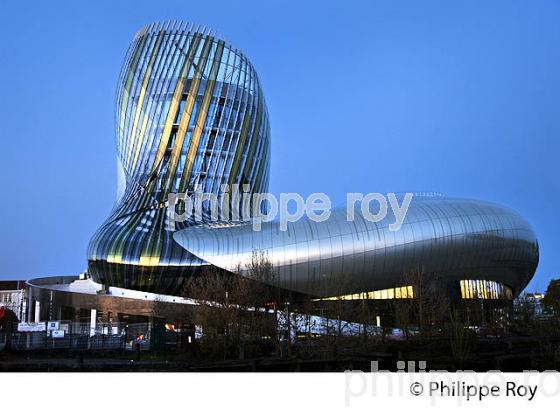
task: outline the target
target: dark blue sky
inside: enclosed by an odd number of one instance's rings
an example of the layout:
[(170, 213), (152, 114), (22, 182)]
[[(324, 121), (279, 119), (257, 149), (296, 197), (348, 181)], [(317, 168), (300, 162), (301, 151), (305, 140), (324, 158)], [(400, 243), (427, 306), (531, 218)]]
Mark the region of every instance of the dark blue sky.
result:
[(148, 22), (177, 18), (209, 25), (246, 52), (258, 71), (264, 88), (273, 128), (271, 192), (327, 192), (335, 203), (344, 201), (346, 192), (437, 191), (452, 196), (486, 199), (507, 205), (521, 213), (534, 226), (541, 246), (541, 262), (528, 291), (543, 290), (551, 277), (560, 277), (558, 205), (560, 190), (557, 168), (560, 146), (560, 1), (400, 1), (368, 2), (212, 1), (135, 1), (4, 2), (0, 4), (0, 182), (3, 189), (0, 205), (0, 279), (77, 273), (85, 268), (87, 240), (110, 212), (116, 189), (114, 101), (117, 78), (127, 48), (136, 30)]

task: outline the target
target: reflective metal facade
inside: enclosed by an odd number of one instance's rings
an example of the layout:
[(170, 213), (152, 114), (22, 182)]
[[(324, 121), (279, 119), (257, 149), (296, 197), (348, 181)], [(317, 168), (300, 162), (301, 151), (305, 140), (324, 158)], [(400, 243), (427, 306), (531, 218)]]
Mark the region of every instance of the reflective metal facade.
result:
[(393, 232), (387, 226), (394, 221), (368, 222), (356, 211), (354, 221), (346, 221), (346, 210), (335, 210), (327, 222), (315, 223), (305, 219), (289, 224), (286, 233), (280, 230), (277, 223), (266, 223), (258, 233), (248, 224), (228, 226), (205, 223), (197, 225), (192, 219), (178, 224), (175, 235), (170, 229), (166, 205), (168, 193), (192, 193), (197, 185), (204, 192), (221, 195), (223, 185), (250, 184), (251, 193), (268, 191), (270, 137), (267, 109), (257, 74), (248, 60), (241, 52), (209, 33), (185, 24), (151, 25), (139, 31), (128, 51), (118, 85), (116, 112), (119, 188), (116, 203), (109, 217), (92, 238), (88, 251), (88, 270), (96, 281), (107, 285), (158, 293), (177, 294), (186, 278), (200, 267), (213, 265), (234, 273), (248, 263), (254, 251), (264, 251), (273, 263), (277, 277), (276, 286), (317, 297), (349, 295), (408, 286), (402, 280), (404, 274), (419, 270), (436, 273), (457, 286), (465, 281), (485, 280), (504, 284), (516, 294), (530, 281), (538, 262), (538, 245), (531, 227), (516, 213), (502, 206), (480, 201), (434, 197), (414, 197), (401, 230)]
[(207, 262), (232, 272), (249, 265), (254, 250), (263, 251), (275, 267), (277, 285), (283, 288), (319, 297), (337, 296), (407, 285), (402, 281), (405, 274), (421, 271), (435, 273), (445, 280), (456, 284), (465, 279), (482, 279), (503, 283), (518, 293), (526, 286), (534, 273), (538, 262), (538, 245), (531, 227), (516, 213), (502, 206), (480, 201), (439, 197), (414, 197), (401, 229), (392, 232), (388, 225), (395, 221), (387, 218), (379, 222), (370, 222), (356, 209), (354, 221), (347, 221), (346, 209), (334, 210), (327, 222), (315, 222), (305, 219), (289, 224), (287, 231), (281, 231), (277, 222), (263, 224), (261, 231), (254, 231), (249, 223), (227, 229), (208, 226), (194, 226), (176, 233), (174, 237), (183, 247)]
[[(267, 109), (257, 74), (243, 53), (209, 33), (186, 23), (149, 25), (138, 32), (127, 53), (118, 85), (116, 107), (117, 160), (119, 175), (118, 197), (109, 217), (92, 238), (88, 250), (88, 270), (96, 281), (122, 287), (151, 291), (176, 292), (187, 269), (204, 263), (172, 240), (165, 205), (169, 193), (192, 193), (197, 186), (204, 192), (220, 193), (222, 184), (250, 184), (252, 192), (266, 192), (268, 183), (269, 157), (269, 127)], [(185, 221), (179, 228), (188, 226), (193, 222)]]

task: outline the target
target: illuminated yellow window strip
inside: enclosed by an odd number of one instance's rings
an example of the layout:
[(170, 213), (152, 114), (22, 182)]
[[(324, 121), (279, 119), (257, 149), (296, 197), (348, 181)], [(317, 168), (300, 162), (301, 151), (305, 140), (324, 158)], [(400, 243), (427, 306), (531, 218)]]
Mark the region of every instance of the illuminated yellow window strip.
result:
[(481, 280), (460, 280), (461, 295), (462, 299), (512, 299), (512, 292), (510, 288), (495, 281)]
[(401, 299), (406, 299), (413, 298), (413, 286), (401, 286), (403, 287), (392, 288), (352, 294), (331, 297), (319, 299), (315, 299), (316, 301), (321, 300), (378, 300)]
[[(460, 280), (461, 299), (512, 299), (513, 294), (510, 288), (497, 282), (485, 280)], [(336, 296), (314, 300), (381, 300), (398, 299), (413, 298), (413, 286), (402, 286), (404, 287), (391, 288), (359, 293)]]

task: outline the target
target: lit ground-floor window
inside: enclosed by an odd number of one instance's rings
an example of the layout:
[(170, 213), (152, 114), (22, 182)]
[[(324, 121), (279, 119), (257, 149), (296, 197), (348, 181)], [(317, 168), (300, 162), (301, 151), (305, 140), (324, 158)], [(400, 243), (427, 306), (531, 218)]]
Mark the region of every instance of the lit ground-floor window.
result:
[(486, 280), (460, 280), (461, 296), (464, 299), (502, 299), (511, 300), (513, 296), (512, 291), (509, 287), (498, 282)]

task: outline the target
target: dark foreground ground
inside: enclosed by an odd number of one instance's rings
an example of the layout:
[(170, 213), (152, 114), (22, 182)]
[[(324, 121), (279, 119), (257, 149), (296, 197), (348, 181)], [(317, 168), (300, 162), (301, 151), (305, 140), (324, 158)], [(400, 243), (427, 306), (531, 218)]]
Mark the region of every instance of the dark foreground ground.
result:
[(92, 351), (45, 350), (0, 352), (0, 371), (7, 372), (187, 372), (336, 372), (347, 370), (371, 371), (373, 361), (377, 361), (380, 370), (398, 371), (399, 363), (413, 361), (417, 371), (419, 361), (426, 361), (426, 370), (469, 370), (480, 371), (499, 370), (509, 372), (529, 370), (560, 370), (560, 340), (529, 337), (508, 338), (479, 340), (460, 352), (459, 357), (449, 349), (449, 345), (446, 340), (390, 341), (361, 347), (338, 345), (329, 346), (315, 345), (296, 346), (283, 358), (270, 356), (247, 359), (211, 360), (204, 359), (191, 352), (167, 351), (154, 352)]

